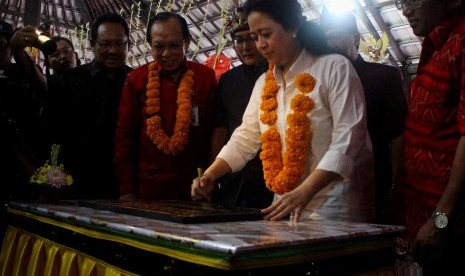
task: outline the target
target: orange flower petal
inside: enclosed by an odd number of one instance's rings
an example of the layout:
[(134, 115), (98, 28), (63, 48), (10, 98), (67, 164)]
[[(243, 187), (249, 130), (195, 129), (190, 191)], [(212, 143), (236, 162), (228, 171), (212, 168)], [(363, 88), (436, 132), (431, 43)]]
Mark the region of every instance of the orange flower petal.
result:
[(161, 126), (161, 117), (156, 115), (160, 109), (160, 82), (157, 70), (158, 66), (156, 62), (152, 62), (148, 67), (149, 72), (148, 83), (146, 86), (146, 112), (148, 116), (147, 121), (147, 135), (151, 138), (153, 143), (162, 151), (168, 155), (175, 155), (182, 151), (188, 142), (191, 117), (191, 111), (192, 105), (191, 100), (194, 71), (190, 70), (187, 70), (182, 77), (177, 91), (178, 95), (177, 99), (178, 109), (176, 113), (176, 121), (173, 135), (170, 137), (165, 133)]
[(269, 129), (261, 135), (262, 149), (260, 156), (263, 166), (265, 182), (268, 189), (278, 194), (282, 194), (290, 191), (296, 187), (305, 169), (307, 147), (309, 146), (311, 137), (310, 128), (310, 121), (307, 114), (314, 108), (314, 102), (308, 97), (303, 94), (313, 91), (316, 83), (315, 79), (309, 74), (305, 73), (297, 75), (295, 82), (297, 89), (301, 92), (292, 98), (290, 106), (293, 112), (287, 115), (286, 120), (289, 125), (287, 130), (285, 140), (287, 146), (282, 158), (281, 152), (282, 148), (280, 135), (274, 126), (277, 119), (277, 115), (276, 110), (278, 106), (276, 98), (279, 88), (274, 77), (273, 72), (274, 66), (270, 64), (269, 69), (265, 77), (265, 84), (262, 92), (260, 108), (262, 112), (260, 115), (260, 121), (264, 124), (270, 125)]
[(295, 83), (298, 90), (302, 93), (307, 93), (313, 91), (314, 87), (315, 87), (316, 81), (311, 75), (307, 73), (303, 73), (296, 76)]

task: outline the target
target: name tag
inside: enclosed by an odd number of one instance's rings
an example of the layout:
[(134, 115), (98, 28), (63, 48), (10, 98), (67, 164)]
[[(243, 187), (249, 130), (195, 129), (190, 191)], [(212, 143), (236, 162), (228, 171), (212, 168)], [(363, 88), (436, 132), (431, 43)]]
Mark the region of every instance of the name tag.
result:
[(198, 106), (193, 106), (191, 110), (191, 125), (194, 126), (199, 126), (199, 121)]

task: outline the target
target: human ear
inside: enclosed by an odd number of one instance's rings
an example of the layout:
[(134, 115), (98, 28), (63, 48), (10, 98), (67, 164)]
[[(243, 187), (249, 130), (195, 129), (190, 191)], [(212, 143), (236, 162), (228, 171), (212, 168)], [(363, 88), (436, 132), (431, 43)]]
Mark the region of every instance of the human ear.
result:
[(187, 52), (187, 51), (189, 47), (190, 41), (191, 43), (191, 37), (192, 39), (191, 35), (188, 35), (184, 40), (184, 48), (186, 52)]

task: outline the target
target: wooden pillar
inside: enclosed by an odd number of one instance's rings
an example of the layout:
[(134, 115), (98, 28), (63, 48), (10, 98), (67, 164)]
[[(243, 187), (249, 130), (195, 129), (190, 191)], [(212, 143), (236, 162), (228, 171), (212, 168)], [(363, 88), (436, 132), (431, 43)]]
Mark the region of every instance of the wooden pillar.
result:
[(28, 25), (39, 26), (40, 22), (40, 13), (41, 1), (39, 0), (26, 0), (25, 3), (25, 11), (26, 11), (24, 15), (23, 22), (25, 26)]

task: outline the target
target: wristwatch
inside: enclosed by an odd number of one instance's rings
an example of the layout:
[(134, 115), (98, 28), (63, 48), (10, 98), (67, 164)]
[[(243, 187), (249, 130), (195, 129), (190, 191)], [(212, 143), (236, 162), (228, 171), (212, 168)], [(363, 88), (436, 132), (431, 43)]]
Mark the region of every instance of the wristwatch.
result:
[(432, 217), (435, 227), (439, 229), (444, 229), (448, 224), (448, 218), (446, 214), (445, 213), (439, 212), (438, 213), (437, 211), (433, 213)]

